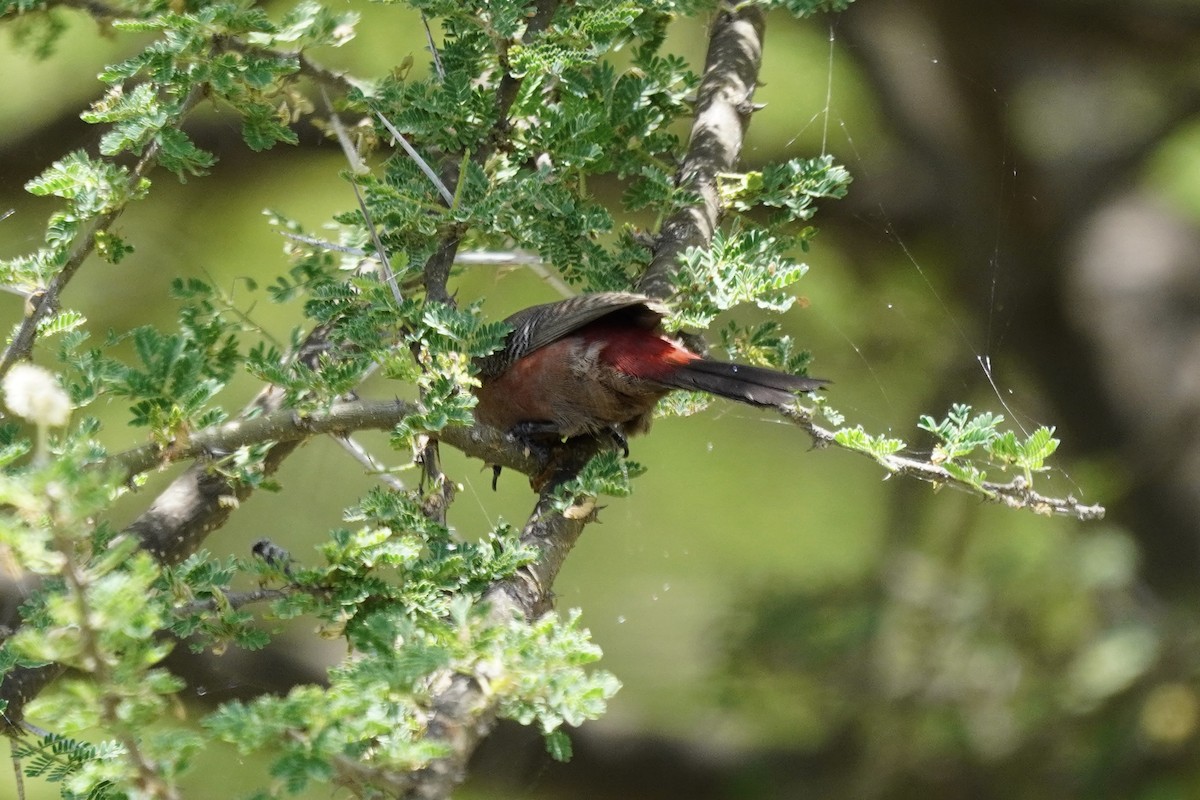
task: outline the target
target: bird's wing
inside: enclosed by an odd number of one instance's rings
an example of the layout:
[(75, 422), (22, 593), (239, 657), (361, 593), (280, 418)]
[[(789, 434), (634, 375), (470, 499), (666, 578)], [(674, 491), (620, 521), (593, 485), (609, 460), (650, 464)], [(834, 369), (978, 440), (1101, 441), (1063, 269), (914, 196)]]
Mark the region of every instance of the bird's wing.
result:
[(640, 294), (621, 292), (601, 292), (582, 295), (560, 301), (534, 306), (520, 311), (505, 320), (513, 327), (513, 337), (524, 337), (523, 341), (514, 342), (520, 352), (526, 355), (608, 315), (627, 309), (634, 309), (641, 306), (642, 310), (631, 320), (631, 324), (649, 329), (656, 327), (668, 309), (658, 301)]

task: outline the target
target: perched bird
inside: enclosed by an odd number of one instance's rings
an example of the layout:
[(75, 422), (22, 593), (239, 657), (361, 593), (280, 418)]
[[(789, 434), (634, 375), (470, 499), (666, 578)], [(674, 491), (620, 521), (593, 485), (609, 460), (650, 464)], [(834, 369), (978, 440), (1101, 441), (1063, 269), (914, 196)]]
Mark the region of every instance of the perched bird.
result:
[(795, 401), (795, 393), (818, 389), (829, 381), (783, 373), (764, 368), (710, 360), (693, 352), (665, 334), (660, 323), (668, 309), (655, 299), (634, 293), (602, 292), (530, 307), (506, 318), (512, 329), (502, 349), (479, 360), (476, 421), (528, 441), (585, 435), (610, 436), (628, 453), (626, 437), (647, 431), (656, 401), (675, 389), (700, 391), (757, 406), (784, 407)]

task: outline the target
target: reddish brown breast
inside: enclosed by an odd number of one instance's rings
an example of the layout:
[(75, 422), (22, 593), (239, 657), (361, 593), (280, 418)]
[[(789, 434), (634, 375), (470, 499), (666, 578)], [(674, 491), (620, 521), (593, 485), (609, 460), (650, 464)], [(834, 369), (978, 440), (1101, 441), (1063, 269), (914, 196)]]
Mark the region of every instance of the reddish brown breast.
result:
[(483, 383), (475, 392), (478, 399), (475, 415), (478, 422), (506, 432), (521, 422), (554, 421), (559, 403), (556, 398), (561, 397), (564, 391), (572, 391), (571, 386), (574, 381), (570, 366), (582, 341), (573, 335), (541, 348), (513, 363), (500, 375)]

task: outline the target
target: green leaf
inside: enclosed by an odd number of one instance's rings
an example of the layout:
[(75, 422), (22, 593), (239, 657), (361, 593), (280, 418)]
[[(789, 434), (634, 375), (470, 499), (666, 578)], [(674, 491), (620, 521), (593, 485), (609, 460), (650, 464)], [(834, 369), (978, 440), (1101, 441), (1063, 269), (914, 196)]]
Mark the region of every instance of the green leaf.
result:
[(819, 198), (843, 198), (852, 179), (844, 167), (834, 164), (830, 155), (807, 159), (794, 159), (781, 164), (768, 164), (762, 171), (720, 176), (718, 188), (723, 200), (735, 210), (746, 212), (758, 206), (779, 208), (784, 211), (786, 219), (790, 221), (805, 221), (811, 218), (817, 209), (812, 203)]
[(561, 763), (569, 762), (573, 754), (572, 744), (569, 736), (559, 727), (544, 734), (544, 739), (547, 751), (551, 758)]
[(763, 0), (762, 5), (768, 8), (782, 8), (799, 18), (805, 18), (823, 12), (839, 12), (845, 10), (854, 0)]
[(990, 413), (984, 413), (971, 418), (971, 406), (963, 404), (955, 404), (943, 421), (937, 422), (927, 415), (921, 415), (918, 427), (933, 433), (939, 441), (935, 458), (938, 463), (962, 458), (970, 454), (978, 447), (990, 447), (1000, 434), (996, 427), (1004, 420), (1002, 416)]
[(1053, 437), (1054, 428), (1044, 426), (1039, 428), (1027, 439), (1022, 448), (1020, 465), (1027, 469), (1036, 471), (1042, 469), (1046, 458), (1053, 454), (1058, 448), (1060, 441)]
[(673, 309), (671, 320), (673, 326), (705, 328), (721, 312), (741, 303), (752, 302), (764, 309), (780, 312), (790, 307), (796, 299), (785, 290), (802, 277), (808, 268), (786, 255), (793, 243), (787, 238), (774, 235), (765, 229), (736, 225), (728, 234), (718, 231), (708, 248), (691, 248), (683, 254), (673, 280), (679, 301)]
[(243, 138), (252, 150), (261, 151), (269, 149), (277, 143), (298, 144), (297, 134), (280, 118), (275, 108), (264, 103), (255, 103), (240, 107), (244, 115), (243, 130)]
[(837, 431), (834, 435), (835, 441), (842, 446), (852, 450), (860, 451), (880, 460), (903, 450), (907, 445), (903, 440), (886, 437), (882, 435), (876, 436), (869, 435), (860, 425), (850, 429), (844, 428)]
[(575, 478), (558, 486), (555, 491), (558, 510), (565, 511), (582, 500), (604, 496), (622, 497), (629, 496), (633, 491), (632, 480), (645, 472), (645, 468), (640, 464), (625, 459), (615, 451), (609, 450), (597, 454), (583, 467)]
[[(54, 195), (73, 201), (73, 215), (67, 219), (76, 219), (95, 215), (113, 210), (139, 194), (130, 190), (128, 173), (124, 168), (105, 161), (93, 159), (82, 151), (75, 151), (53, 164), (40, 175), (26, 183), (25, 188), (32, 194), (39, 196)], [(71, 234), (65, 234), (56, 238), (69, 238)]]
[(216, 162), (216, 156), (197, 147), (185, 133), (173, 127), (165, 127), (156, 134), (155, 139), (160, 146), (159, 159), (163, 167), (173, 172), (182, 179), (185, 175), (204, 176)]

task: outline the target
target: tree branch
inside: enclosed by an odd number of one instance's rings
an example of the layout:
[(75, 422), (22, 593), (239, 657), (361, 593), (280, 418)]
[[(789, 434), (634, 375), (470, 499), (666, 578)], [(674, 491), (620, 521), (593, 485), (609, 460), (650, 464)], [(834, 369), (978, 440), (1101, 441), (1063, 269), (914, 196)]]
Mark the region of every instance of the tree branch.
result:
[[(452, 304), (453, 299), (447, 290), (448, 279), (464, 232), (456, 223), (443, 235), (437, 249), (425, 264), (423, 271), (426, 300)], [(505, 54), (500, 52), (501, 65), (506, 70), (499, 82), (496, 94), (496, 117), (488, 142), (470, 155), (470, 160), (479, 165), (485, 164), (505, 141), (509, 132), (509, 113), (523, 82), (523, 77), (516, 77), (509, 71)], [(560, 4), (560, 0), (536, 0), (533, 13), (527, 20), (522, 42), (528, 43), (548, 27)], [(454, 172), (460, 171), (457, 164)]]
[[(120, 470), (126, 478), (178, 461), (204, 458), (211, 462), (214, 457), (231, 453), (242, 447), (268, 443), (297, 443), (315, 435), (328, 434), (342, 435), (361, 430), (389, 430), (418, 410), (416, 404), (401, 400), (356, 400), (335, 403), (330, 408), (302, 414), (291, 408), (281, 408), (253, 417), (239, 419), (194, 432), (185, 444), (164, 448), (155, 444), (145, 445), (116, 455), (98, 464), (98, 468)], [(521, 451), (511, 438), (491, 428), (479, 426), (445, 428), (437, 434), (439, 438), (469, 456), (526, 473), (534, 472), (538, 465), (535, 459)]]
[[(425, 768), (411, 776), (411, 784), (402, 796), (414, 800), (443, 800), (465, 779), (467, 763), (478, 745), (495, 727), (497, 709), (495, 699), (475, 677), (458, 673), (444, 672), (432, 682), (437, 688), (431, 700), (431, 715), (427, 724), (425, 737), (449, 745), (450, 753), (433, 761)], [(490, 618), (499, 625), (513, 618), (535, 619), (553, 607), (552, 586), (568, 555), (588, 522), (595, 518), (593, 507), (575, 507), (565, 515), (555, 509), (554, 487), (549, 487), (542, 492), (521, 537), (521, 543), (537, 551), (537, 558), (510, 578), (494, 585), (483, 595), (482, 602), (488, 606)]]
[(148, 444), (115, 455), (100, 463), (101, 467), (121, 471), (127, 478), (175, 462), (200, 458), (218, 458), (244, 447), (271, 442), (294, 442), (322, 433), (344, 434), (353, 431), (368, 429), (387, 430), (416, 410), (414, 405), (402, 400), (380, 401), (359, 401), (334, 403), (329, 409), (303, 413), (287, 407), (249, 417), (243, 417), (192, 433), (185, 443), (166, 447), (156, 444)]
[(207, 612), (215, 611), (222, 607), (237, 609), (250, 604), (280, 599), (291, 596), (294, 592), (287, 589), (273, 588), (262, 588), (238, 593), (227, 593), (220, 604), (215, 598), (191, 601), (174, 609), (175, 613), (181, 616), (185, 616)]
[[(18, 362), (27, 359), (31, 353), (40, 323), (58, 312), (61, 294), (96, 247), (98, 235), (109, 230), (124, 211), (128, 201), (88, 220), (74, 237), (70, 253), (62, 267), (41, 291), (34, 292), (27, 304), (26, 314), (0, 360), (0, 378)], [(136, 195), (135, 189), (143, 179), (158, 163), (159, 145), (157, 141), (150, 144), (130, 174), (127, 183), (130, 197)], [(193, 87), (180, 106), (178, 119), (181, 120), (203, 95), (202, 87)]]
[(665, 299), (673, 293), (672, 276), (677, 267), (679, 256), (688, 249), (708, 247), (723, 212), (717, 189), (717, 175), (735, 170), (753, 108), (752, 98), (758, 81), (765, 24), (764, 12), (756, 4), (724, 1), (712, 26), (709, 46), (687, 153), (677, 179), (678, 186), (701, 195), (701, 204), (680, 209), (665, 221), (659, 234), (652, 261), (639, 282), (639, 289), (648, 295)]
[[(671, 291), (670, 277), (680, 253), (690, 247), (707, 247), (722, 213), (716, 189), (716, 174), (733, 169), (741, 149), (761, 58), (761, 43), (765, 23), (762, 11), (751, 4), (725, 2), (714, 24), (688, 153), (679, 175), (679, 184), (699, 193), (704, 200), (701, 206), (681, 210), (663, 224), (653, 261), (640, 282), (641, 289), (652, 296), (667, 297)], [(596, 517), (592, 505), (574, 508), (566, 515), (553, 509), (553, 483), (543, 491), (521, 537), (523, 543), (536, 549), (539, 557), (512, 578), (492, 586), (482, 597), (497, 622), (512, 618), (534, 619), (553, 607), (552, 584), (585, 525)], [(449, 746), (450, 752), (413, 776), (413, 785), (402, 796), (416, 800), (442, 800), (465, 778), (466, 764), (479, 743), (496, 724), (496, 704), (475, 678), (460, 674), (446, 674), (436, 686), (426, 737)], [(581, 467), (591, 453), (584, 447), (573, 454), (582, 460), (560, 473), (560, 479)], [(438, 436), (450, 443), (444, 432)]]
[(986, 501), (1001, 504), (1013, 509), (1029, 509), (1039, 513), (1073, 516), (1082, 521), (1098, 520), (1105, 516), (1105, 507), (1098, 505), (1083, 505), (1075, 497), (1057, 498), (1043, 495), (1033, 490), (1022, 476), (1018, 476), (1008, 483), (984, 481), (977, 485), (961, 479), (939, 464), (896, 454), (876, 455), (845, 446), (836, 440), (834, 432), (817, 425), (808, 410), (798, 405), (791, 409), (781, 409), (782, 415), (803, 429), (811, 436), (815, 447), (821, 448), (834, 445), (847, 451), (872, 458), (891, 474), (915, 478), (939, 486), (946, 485), (968, 492)]

